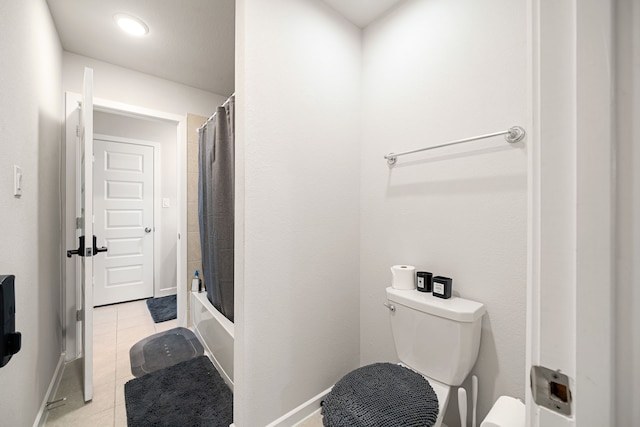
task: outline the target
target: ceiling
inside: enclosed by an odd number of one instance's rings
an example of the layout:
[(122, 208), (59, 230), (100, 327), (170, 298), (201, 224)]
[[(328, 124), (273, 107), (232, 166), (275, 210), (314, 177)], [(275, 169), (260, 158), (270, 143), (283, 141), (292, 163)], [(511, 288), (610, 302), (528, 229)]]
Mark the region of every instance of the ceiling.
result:
[[(225, 96), (234, 92), (235, 6), (235, 0), (108, 0), (47, 0), (55, 24), (64, 50)], [(402, 0), (322, 0), (359, 27), (364, 27)], [(113, 16), (118, 13), (127, 13), (144, 21), (149, 27), (149, 34), (142, 37), (132, 37), (122, 32), (115, 23)]]
[[(47, 0), (55, 24), (64, 50), (103, 61), (225, 96), (234, 92), (235, 0), (111, 0)], [(112, 18), (117, 13), (128, 13), (144, 21), (149, 27), (149, 34), (142, 37), (133, 37), (123, 33)]]
[(363, 28), (385, 13), (397, 4), (404, 0), (322, 0), (359, 27)]

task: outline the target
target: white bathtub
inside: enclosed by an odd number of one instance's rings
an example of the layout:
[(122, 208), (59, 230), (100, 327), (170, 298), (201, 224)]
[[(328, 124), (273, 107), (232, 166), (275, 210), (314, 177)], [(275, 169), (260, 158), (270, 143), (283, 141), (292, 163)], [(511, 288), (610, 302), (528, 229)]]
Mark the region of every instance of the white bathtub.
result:
[(201, 342), (207, 355), (211, 360), (225, 381), (233, 392), (233, 363), (234, 341), (234, 324), (216, 310), (207, 298), (206, 293), (190, 292), (191, 298), (191, 316), (194, 332)]

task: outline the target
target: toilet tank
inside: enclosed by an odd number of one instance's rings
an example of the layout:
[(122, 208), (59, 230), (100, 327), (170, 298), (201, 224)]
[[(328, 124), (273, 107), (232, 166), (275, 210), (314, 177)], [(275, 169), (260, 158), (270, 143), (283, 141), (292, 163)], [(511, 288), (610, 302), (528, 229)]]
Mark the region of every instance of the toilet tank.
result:
[(481, 333), (481, 322), (485, 309), (483, 304), (457, 297), (443, 299), (415, 290), (399, 290), (390, 287), (386, 289), (388, 304), (394, 307), (389, 312), (397, 355), (403, 363), (426, 376), (451, 386), (460, 386), (475, 364), (479, 349)]

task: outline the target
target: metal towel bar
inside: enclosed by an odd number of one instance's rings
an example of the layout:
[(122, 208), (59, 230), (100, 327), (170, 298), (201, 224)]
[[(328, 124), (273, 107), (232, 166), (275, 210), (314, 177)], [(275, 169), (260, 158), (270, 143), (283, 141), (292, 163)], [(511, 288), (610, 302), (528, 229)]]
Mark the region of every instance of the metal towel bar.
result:
[(519, 126), (514, 126), (505, 131), (498, 132), (467, 138), (446, 143), (428, 147), (396, 153), (390, 153), (384, 156), (389, 166), (395, 165), (397, 161), (397, 157), (405, 155), (430, 150), (463, 143), (489, 138), (502, 135), (505, 135), (505, 140), (509, 143), (516, 143), (522, 141), (526, 134), (525, 130)]

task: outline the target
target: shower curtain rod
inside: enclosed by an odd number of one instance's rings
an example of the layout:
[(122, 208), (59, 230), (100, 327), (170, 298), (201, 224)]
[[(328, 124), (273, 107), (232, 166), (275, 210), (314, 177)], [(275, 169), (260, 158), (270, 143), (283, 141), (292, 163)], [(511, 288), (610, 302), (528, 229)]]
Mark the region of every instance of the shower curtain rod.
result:
[[(204, 128), (208, 123), (212, 121), (215, 116), (217, 112), (214, 112), (197, 130), (198, 132)], [(227, 98), (221, 105), (221, 107), (224, 107), (230, 102), (231, 98), (235, 96), (235, 92)]]
[(489, 138), (502, 135), (505, 135), (505, 140), (509, 143), (516, 143), (522, 141), (526, 134), (525, 130), (519, 126), (514, 126), (507, 130), (468, 138), (428, 147), (397, 153), (390, 153), (384, 156), (389, 166), (395, 165), (399, 156), (435, 149), (458, 144)]

